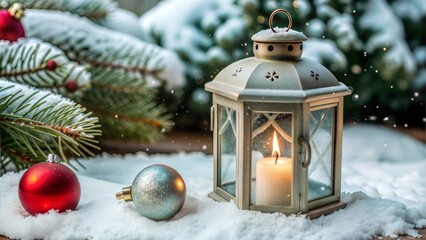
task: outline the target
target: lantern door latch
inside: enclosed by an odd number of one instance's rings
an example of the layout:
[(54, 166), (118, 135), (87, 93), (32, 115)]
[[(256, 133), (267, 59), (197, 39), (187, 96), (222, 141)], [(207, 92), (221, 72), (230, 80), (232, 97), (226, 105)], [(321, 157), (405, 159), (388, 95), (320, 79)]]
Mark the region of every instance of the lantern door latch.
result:
[(308, 168), (311, 162), (311, 147), (309, 141), (304, 137), (299, 137), (298, 142), (300, 144), (304, 147), (306, 151), (305, 160), (302, 164), (302, 167), (307, 168)]

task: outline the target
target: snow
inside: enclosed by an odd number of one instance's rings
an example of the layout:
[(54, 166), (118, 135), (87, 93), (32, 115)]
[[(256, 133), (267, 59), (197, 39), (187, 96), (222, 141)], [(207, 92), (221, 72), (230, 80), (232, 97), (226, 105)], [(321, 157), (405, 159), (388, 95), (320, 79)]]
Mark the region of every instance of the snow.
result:
[(414, 49), (414, 53), (416, 58), (416, 60), (419, 65), (422, 64), (426, 64), (426, 46), (419, 46)]
[(139, 17), (134, 13), (124, 9), (117, 8), (106, 16), (106, 17), (100, 20), (98, 23), (110, 29), (129, 34), (134, 36), (140, 39), (143, 39), (143, 34), (139, 24)]
[[(25, 113), (29, 115), (39, 112), (38, 117), (42, 117), (46, 111), (42, 111), (42, 109), (48, 109), (53, 111), (67, 107), (76, 106), (77, 104), (71, 100), (62, 96), (62, 95), (52, 93), (51, 91), (37, 89), (31, 86), (21, 84), (12, 82), (6, 81), (0, 78), (0, 89), (2, 90), (0, 93), (0, 100), (5, 96), (16, 94), (16, 100), (7, 105), (6, 109), (2, 110), (2, 113), (6, 114), (17, 115), (22, 115)], [(76, 115), (71, 121), (70, 124), (81, 122), (85, 118), (85, 114), (84, 113)], [(71, 115), (79, 111), (77, 108), (69, 112), (70, 116)], [(18, 108), (23, 101), (28, 98), (29, 98), (26, 102), (26, 104)], [(33, 107), (38, 103), (38, 107)], [(45, 104), (40, 104), (39, 101), (40, 101)], [(78, 129), (72, 129), (73, 130), (78, 131)], [(33, 109), (30, 111), (28, 110)]]
[(426, 3), (422, 0), (399, 0), (392, 3), (392, 8), (393, 10), (398, 16), (403, 18), (407, 18), (415, 22), (419, 21), (423, 18), (422, 17), (426, 16)]
[(326, 4), (322, 3), (323, 4), (317, 3), (320, 1), (316, 1), (316, 10), (318, 17), (322, 18), (323, 19), (335, 17), (339, 15), (339, 12), (332, 7)]
[[(232, 59), (241, 58), (240, 51), (231, 51), (239, 46), (241, 40), (246, 37), (246, 23), (242, 17), (243, 11), (239, 6), (235, 5), (233, 0), (168, 0), (162, 1), (143, 15), (140, 19), (140, 23), (143, 33), (144, 40), (149, 42), (156, 43), (165, 48), (175, 51), (183, 59), (187, 61), (186, 68), (187, 73), (192, 77), (197, 76), (202, 74), (198, 66), (201, 64), (213, 64), (218, 60)], [(217, 56), (218, 53), (226, 53), (223, 51), (213, 50), (213, 53), (207, 54), (205, 53), (215, 45), (222, 48), (228, 52), (223, 56)]]
[[(179, 53), (189, 57), (189, 59), (199, 62), (205, 62), (205, 53), (204, 49), (212, 45), (212, 41), (208, 35), (197, 29), (196, 24), (200, 22), (203, 17), (211, 15), (204, 25), (209, 26), (216, 25), (215, 21), (220, 21), (219, 16), (213, 12), (221, 7), (224, 0), (220, 1), (212, 0), (194, 0), (188, 5), (186, 1), (176, 0), (163, 1), (142, 16), (140, 22), (145, 40), (154, 43), (156, 38), (161, 38), (161, 45), (168, 49), (171, 49)], [(217, 20), (213, 19), (215, 15), (219, 17)]]
[(383, 0), (370, 0), (366, 8), (367, 9), (364, 15), (359, 20), (360, 27), (365, 30), (371, 30), (375, 32), (366, 43), (366, 49), (368, 53), (372, 53), (385, 47), (387, 49), (384, 55), (384, 60), (386, 68), (391, 71), (394, 71), (402, 67), (409, 73), (414, 73), (416, 70), (416, 63), (415, 58), (404, 39), (404, 28), (402, 22), (394, 15), (390, 6)]
[(414, 80), (414, 85), (417, 89), (421, 89), (421, 88), (426, 86), (426, 69), (421, 69), (418, 73), (415, 79)]
[[(55, 10), (59, 11), (70, 12), (83, 16), (90, 18), (97, 19), (101, 18), (111, 12), (116, 9), (118, 4), (112, 0), (59, 0), (42, 2), (38, 1), (30, 0), (20, 0), (19, 2), (27, 9), (44, 9)], [(9, 1), (9, 4), (11, 4), (15, 1)], [(8, 2), (5, 2), (6, 6), (1, 7), (7, 7)]]
[(28, 36), (36, 37), (49, 42), (57, 46), (67, 53), (67, 56), (72, 59), (78, 58), (84, 62), (100, 62), (104, 61), (109, 64), (123, 66), (135, 69), (144, 69), (148, 71), (160, 70), (155, 75), (151, 74), (146, 74), (142, 71), (127, 71), (126, 74), (131, 78), (142, 79), (149, 85), (156, 87), (164, 84), (168, 90), (177, 87), (181, 87), (185, 85), (184, 70), (183, 64), (175, 53), (152, 44), (144, 42), (133, 36), (108, 29), (76, 15), (64, 12), (29, 9), (23, 19), (26, 32)]
[[(426, 85), (426, 69), (425, 67), (421, 67), (417, 73), (415, 78), (413, 84), (416, 89), (421, 89), (423, 86), (423, 89)], [(414, 49), (414, 53), (417, 63), (419, 66), (424, 65), (426, 64), (426, 46), (419, 46)]]
[(219, 45), (220, 46), (226, 49), (232, 49), (233, 45), (233, 44), (236, 40), (237, 39), (241, 41), (244, 40), (247, 29), (244, 20), (240, 18), (231, 18), (222, 25), (217, 29), (214, 35), (215, 40)]
[[(343, 159), (350, 161), (363, 161), (363, 159), (369, 159), (369, 163), (374, 162), (381, 162), (402, 163), (423, 160), (426, 155), (426, 148), (424, 144), (413, 140), (409, 137), (399, 132), (389, 131), (385, 126), (370, 125), (364, 124), (362, 125), (349, 126), (345, 128), (344, 142), (344, 146), (351, 145), (349, 150), (343, 152)], [(365, 144), (366, 137), (368, 135), (369, 143)], [(402, 148), (405, 151), (401, 151)]]
[[(238, 209), (234, 202), (224, 203), (216, 202), (206, 196), (212, 189), (212, 179), (213, 167), (212, 156), (201, 153), (181, 153), (169, 155), (148, 155), (142, 153), (120, 156), (103, 154), (88, 161), (82, 160), (86, 168), (77, 172), (82, 187), (82, 197), (77, 210), (59, 214), (54, 211), (33, 217), (25, 213), (19, 202), (17, 192), (19, 180), (24, 171), (5, 174), (0, 179), (0, 233), (13, 238), (32, 239), (163, 239), (328, 239), (368, 239), (375, 235), (392, 236), (407, 234), (415, 237), (419, 236), (414, 227), (426, 227), (426, 166), (426, 146), (388, 129), (370, 125), (357, 125), (345, 128), (343, 150), (344, 154), (342, 188), (342, 200), (348, 203), (348, 207), (330, 215), (311, 220), (303, 216), (287, 216), (278, 213), (268, 214), (252, 211), (243, 211)], [(155, 222), (139, 215), (135, 209), (133, 203), (116, 201), (113, 195), (124, 186), (130, 185), (137, 173), (145, 167), (156, 163), (166, 164), (176, 169), (183, 177), (187, 186), (187, 198), (182, 210), (169, 221)], [(392, 146), (388, 148), (378, 147), (385, 144)]]
[(362, 45), (358, 38), (356, 30), (354, 28), (353, 19), (350, 15), (346, 14), (342, 14), (332, 18), (327, 24), (328, 30), (337, 38), (336, 41), (337, 45), (342, 49), (346, 51), (350, 50), (352, 47), (359, 50)]
[(303, 57), (309, 58), (317, 62), (322, 63), (329, 61), (329, 62), (334, 63), (330, 67), (332, 71), (346, 68), (347, 62), (345, 55), (341, 52), (333, 41), (326, 39), (322, 39), (311, 37), (304, 43), (303, 53)]
[(312, 7), (311, 6), (309, 2), (310, 1), (302, 0), (298, 0), (297, 2), (293, 2), (293, 6), (294, 6), (297, 12), (297, 15), (301, 17), (303, 19), (307, 17), (311, 12)]
[(222, 48), (217, 46), (210, 48), (207, 53), (206, 53), (210, 63), (211, 63), (214, 65), (225, 64), (231, 62), (232, 59), (228, 52)]
[[(62, 51), (49, 43), (40, 40), (35, 38), (22, 38), (15, 42), (11, 43), (7, 41), (0, 41), (0, 46), (1, 66), (7, 66), (4, 68), (0, 69), (0, 73), (10, 73), (11, 71), (15, 71), (15, 67), (18, 66), (20, 70), (24, 72), (36, 67), (41, 66), (49, 60), (55, 60), (59, 67), (59, 69), (54, 72), (39, 71), (35, 73), (12, 77), (9, 78), (15, 82), (35, 84), (36, 87), (50, 87), (54, 85), (60, 86), (65, 84), (70, 81), (75, 81), (79, 87), (87, 86), (90, 82), (90, 74), (86, 72), (84, 67), (76, 63), (69, 60)], [(33, 57), (23, 58), (17, 56), (21, 56), (27, 51), (34, 51)]]
[(322, 20), (318, 19), (313, 19), (307, 23), (306, 32), (308, 36), (313, 37), (319, 37), (323, 36), (326, 28), (324, 23)]
[(272, 42), (293, 41), (306, 41), (307, 37), (302, 33), (291, 29), (287, 31), (287, 28), (282, 28), (276, 27), (273, 29), (277, 32), (274, 32), (270, 29), (268, 29), (262, 30), (253, 35), (251, 39), (254, 41), (263, 42)]

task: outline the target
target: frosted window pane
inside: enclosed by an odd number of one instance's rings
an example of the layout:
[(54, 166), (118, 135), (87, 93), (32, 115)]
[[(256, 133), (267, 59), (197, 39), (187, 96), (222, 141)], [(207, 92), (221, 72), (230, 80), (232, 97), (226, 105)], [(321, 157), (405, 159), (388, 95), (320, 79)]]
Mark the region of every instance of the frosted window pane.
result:
[(333, 163), (334, 157), (333, 153), (334, 143), (334, 120), (335, 108), (329, 108), (313, 111), (311, 112), (310, 121), (310, 142), (312, 154), (311, 164), (308, 169), (308, 200), (310, 201), (332, 195), (333, 187)]
[(236, 114), (235, 110), (230, 109), (223, 106), (219, 106), (219, 135), (218, 133), (219, 141), (219, 150), (220, 154), (219, 169), (220, 173), (219, 180), (219, 186), (224, 190), (234, 196), (235, 196), (236, 188), (235, 182), (236, 180)]

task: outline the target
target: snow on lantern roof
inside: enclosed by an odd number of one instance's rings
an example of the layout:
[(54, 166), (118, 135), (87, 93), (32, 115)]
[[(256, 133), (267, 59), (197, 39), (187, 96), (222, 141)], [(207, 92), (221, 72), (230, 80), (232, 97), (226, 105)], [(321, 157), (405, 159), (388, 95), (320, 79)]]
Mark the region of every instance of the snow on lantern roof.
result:
[[(351, 92), (345, 84), (339, 82), (331, 72), (320, 64), (312, 60), (301, 58), (303, 47), (302, 41), (308, 40), (305, 35), (297, 31), (291, 30), (291, 17), (286, 10), (275, 10), (269, 21), (271, 29), (260, 31), (251, 38), (254, 42), (253, 49), (255, 57), (247, 58), (231, 64), (224, 69), (216, 76), (214, 80), (205, 85), (206, 90), (216, 94), (221, 95), (236, 101), (282, 102), (305, 102), (307, 98), (319, 95), (331, 94), (338, 96), (349, 95)], [(289, 18), (289, 27), (277, 31), (271, 27), (273, 16), (278, 12), (284, 12)]]
[(262, 30), (252, 36), (251, 40), (255, 42), (272, 42), (276, 43), (281, 42), (298, 42), (305, 41), (308, 39), (307, 38), (303, 33), (296, 31), (292, 29), (284, 28), (274, 28), (275, 32), (272, 31), (272, 29), (268, 29)]

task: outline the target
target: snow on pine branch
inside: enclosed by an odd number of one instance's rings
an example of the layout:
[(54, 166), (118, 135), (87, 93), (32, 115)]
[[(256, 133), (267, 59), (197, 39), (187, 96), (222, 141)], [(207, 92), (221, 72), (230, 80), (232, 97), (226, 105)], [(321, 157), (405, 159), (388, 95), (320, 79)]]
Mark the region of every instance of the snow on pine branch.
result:
[[(36, 89), (30, 86), (23, 85), (0, 79), (0, 129), (2, 133), (0, 148), (9, 158), (30, 159), (43, 157), (46, 153), (41, 149), (56, 150), (66, 161), (65, 150), (69, 150), (78, 156), (84, 156), (92, 154), (88, 147), (96, 147), (97, 142), (94, 138), (100, 134), (97, 117), (91, 117), (91, 113), (87, 113), (83, 107), (66, 98), (48, 91)], [(13, 153), (20, 153), (18, 156)]]
[[(11, 43), (7, 41), (0, 41), (0, 76), (13, 82), (29, 85), (39, 88), (44, 88), (66, 95), (73, 90), (87, 88), (90, 83), (90, 74), (81, 66), (76, 63), (69, 60), (62, 51), (48, 43), (43, 42), (37, 39), (31, 38), (21, 39), (16, 42)], [(69, 84), (74, 84), (73, 89), (69, 89)]]
[(117, 8), (117, 4), (111, 0), (19, 0), (17, 1), (11, 1), (11, 3), (15, 2), (19, 2), (27, 9), (38, 9), (55, 10), (69, 12), (77, 14), (88, 18), (93, 20), (105, 18), (109, 13), (113, 11)]
[(139, 24), (139, 16), (132, 12), (121, 8), (117, 8), (112, 12), (108, 14), (105, 18), (100, 19), (95, 22), (109, 29), (125, 33), (136, 37), (143, 40), (143, 33), (141, 28)]
[(189, 74), (195, 75), (202, 74), (195, 69), (191, 69), (190, 65), (196, 65), (191, 67), (199, 68), (197, 65), (212, 64), (219, 63), (223, 65), (229, 64), (234, 59), (241, 59), (244, 55), (244, 51), (239, 47), (247, 38), (247, 33), (248, 29), (247, 24), (242, 17), (243, 13), (241, 9), (230, 0), (192, 0), (190, 5), (184, 0), (169, 0), (161, 2), (141, 17), (140, 22), (145, 39), (150, 42), (156, 42), (165, 48), (170, 49), (178, 53), (183, 59), (188, 60), (188, 71), (194, 71)]
[(322, 39), (311, 37), (304, 44), (303, 56), (311, 59), (317, 62), (327, 62), (331, 63), (330, 67), (332, 71), (343, 69), (347, 66), (347, 59), (343, 53), (336, 45), (333, 41), (326, 39)]
[(417, 21), (421, 21), (422, 18), (426, 16), (426, 5), (424, 1), (425, 0), (397, 0), (392, 3), (392, 8), (393, 10), (398, 16), (402, 18), (406, 18), (410, 19), (415, 22)]
[(327, 24), (328, 31), (336, 38), (336, 43), (339, 47), (341, 49), (345, 51), (349, 51), (351, 49), (361, 49), (362, 44), (354, 27), (354, 21), (353, 17), (346, 13), (344, 13), (337, 16), (332, 17)]
[(359, 23), (361, 28), (365, 30), (371, 30), (375, 32), (369, 39), (366, 44), (366, 49), (369, 54), (377, 50), (385, 48), (384, 59), (387, 69), (397, 71), (401, 66), (406, 71), (413, 74), (416, 70), (416, 61), (409, 47), (404, 39), (404, 28), (401, 20), (396, 17), (392, 11), (391, 7), (383, 0), (370, 0), (367, 5), (365, 14), (360, 19)]
[[(52, 110), (58, 110), (76, 103), (60, 95), (54, 94), (50, 92), (36, 89), (32, 87), (16, 83), (11, 82), (0, 78), (0, 97), (1, 101), (0, 104), (1, 108), (0, 109), (2, 114), (9, 114), (13, 116), (17, 116), (26, 115), (27, 118), (32, 118), (31, 112), (38, 115), (42, 118), (46, 113), (37, 114), (46, 106), (51, 106)], [(77, 123), (83, 119), (82, 115), (77, 115), (72, 121), (71, 123)], [(16, 100), (7, 102), (8, 100), (12, 95), (16, 95)], [(44, 103), (37, 107), (35, 107), (40, 100)], [(27, 101), (23, 108), (22, 101)], [(36, 120), (41, 120), (39, 119), (33, 119)], [(25, 99), (30, 98), (27, 100)]]
[[(135, 37), (107, 29), (96, 24), (86, 19), (67, 13), (53, 11), (35, 10), (28, 10), (24, 22), (28, 35), (32, 37), (38, 37), (45, 41), (49, 42), (63, 50), (71, 60), (77, 61), (88, 65), (92, 75), (92, 86), (101, 85), (116, 85), (137, 87), (141, 88), (147, 84), (151, 86), (158, 86), (163, 84), (169, 88), (184, 86), (183, 66), (177, 56), (172, 51), (164, 50), (157, 46), (143, 42)], [(92, 74), (99, 71), (103, 72), (100, 74)]]

